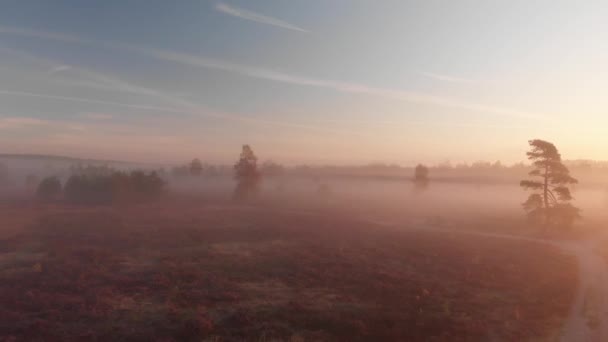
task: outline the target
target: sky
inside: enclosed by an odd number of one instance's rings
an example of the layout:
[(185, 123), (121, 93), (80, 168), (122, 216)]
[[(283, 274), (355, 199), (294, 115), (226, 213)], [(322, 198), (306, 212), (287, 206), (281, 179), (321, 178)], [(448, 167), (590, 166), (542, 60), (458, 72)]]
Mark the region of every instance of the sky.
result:
[(0, 153), (32, 153), (147, 162), (184, 162), (196, 157), (211, 163), (231, 163), (237, 158), (242, 144), (250, 144), (260, 159), (289, 164), (338, 164), (396, 163), (401, 164), (490, 161), (512, 163), (525, 160), (528, 139), (554, 141), (565, 159), (608, 159), (608, 110), (608, 5), (603, 1), (507, 1), (485, 0), (437, 1), (373, 0), (147, 1), (126, 0), (86, 1), (7, 0), (0, 2)]

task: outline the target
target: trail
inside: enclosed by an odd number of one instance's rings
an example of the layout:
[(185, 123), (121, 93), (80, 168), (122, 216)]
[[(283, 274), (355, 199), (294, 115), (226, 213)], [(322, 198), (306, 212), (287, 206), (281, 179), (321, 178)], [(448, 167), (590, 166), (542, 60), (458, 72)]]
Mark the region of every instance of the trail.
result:
[(605, 260), (598, 252), (596, 248), (599, 242), (608, 237), (608, 234), (599, 234), (585, 240), (569, 242), (497, 233), (488, 233), (476, 231), (465, 231), (456, 229), (432, 227), (428, 224), (417, 224), (409, 227), (382, 221), (366, 220), (370, 223), (387, 227), (450, 233), (464, 234), (513, 240), (534, 242), (553, 246), (558, 248), (564, 252), (573, 255), (577, 258), (579, 266), (579, 281), (576, 294), (567, 319), (561, 331), (559, 340), (565, 342), (585, 342), (608, 341), (608, 266)]
[(569, 317), (562, 331), (561, 341), (608, 341), (608, 275), (606, 262), (597, 252), (596, 248), (597, 242), (602, 240), (589, 240), (579, 244), (574, 252), (578, 259), (579, 263), (579, 284), (576, 296), (570, 312)]
[[(568, 342), (585, 342), (608, 341), (608, 265), (604, 259), (598, 252), (597, 247), (600, 242), (608, 238), (608, 232), (588, 237), (584, 240), (574, 241), (564, 241), (505, 234), (456, 229), (449, 226), (437, 227), (424, 221), (403, 223), (370, 219), (369, 217), (360, 217), (355, 219), (357, 221), (388, 228), (463, 234), (521, 241), (526, 241), (553, 246), (576, 257), (579, 265), (579, 281), (574, 301), (571, 306), (569, 314), (560, 332), (559, 341)], [(306, 215), (325, 216), (325, 214), (295, 210), (290, 211)]]

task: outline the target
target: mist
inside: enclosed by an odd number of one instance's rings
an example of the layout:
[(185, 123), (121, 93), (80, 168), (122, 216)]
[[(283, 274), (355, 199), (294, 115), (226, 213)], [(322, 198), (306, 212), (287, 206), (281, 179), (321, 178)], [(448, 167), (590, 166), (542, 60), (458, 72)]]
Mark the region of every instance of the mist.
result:
[(607, 113), (608, 6), (603, 2), (529, 1), (272, 1), (268, 0), (96, 1), (11, 1), (0, 9), (0, 341), (148, 341), (179, 342), (432, 341), (608, 341), (608, 164)]

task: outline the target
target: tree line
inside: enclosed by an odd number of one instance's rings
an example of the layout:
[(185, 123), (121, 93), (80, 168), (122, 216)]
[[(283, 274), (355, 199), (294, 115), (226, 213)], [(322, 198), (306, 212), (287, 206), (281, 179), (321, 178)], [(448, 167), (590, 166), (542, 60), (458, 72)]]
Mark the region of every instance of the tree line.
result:
[[(58, 177), (49, 177), (42, 180), (37, 187), (37, 194), (41, 199), (50, 200), (62, 196), (67, 202), (87, 204), (103, 204), (122, 200), (129, 201), (141, 201), (159, 197), (165, 189), (166, 181), (156, 172), (133, 171), (129, 173), (115, 170), (105, 166), (86, 166), (78, 165), (70, 169), (72, 174), (63, 186)], [(568, 168), (563, 161), (555, 145), (543, 140), (535, 139), (529, 141), (530, 150), (525, 154), (531, 162), (532, 168), (528, 175), (533, 178), (520, 181), (521, 187), (532, 192), (522, 206), (528, 218), (534, 222), (558, 226), (571, 226), (577, 219), (581, 218), (580, 209), (571, 204), (573, 197), (569, 187), (579, 182), (571, 176)], [(236, 200), (250, 200), (257, 196), (263, 175), (275, 176), (284, 174), (285, 168), (278, 164), (271, 162), (263, 163), (262, 172), (258, 166), (258, 159), (250, 145), (243, 145), (239, 157), (232, 170), (236, 184), (233, 195)], [(194, 159), (187, 167), (181, 167), (178, 172), (183, 172), (191, 176), (215, 175), (218, 170), (204, 164), (198, 159)], [(429, 167), (419, 164), (414, 169), (413, 181), (417, 189), (425, 189), (431, 180)], [(318, 193), (328, 194), (330, 189), (325, 185), (324, 189)]]
[(44, 200), (54, 200), (62, 198), (67, 202), (75, 204), (106, 204), (125, 201), (132, 202), (138, 202), (157, 198), (163, 193), (166, 183), (156, 172), (132, 171), (133, 172), (111, 171), (98, 173), (99, 168), (91, 167), (80, 172), (71, 175), (63, 185), (58, 177), (53, 176), (43, 179), (38, 186), (36, 193), (38, 197)]

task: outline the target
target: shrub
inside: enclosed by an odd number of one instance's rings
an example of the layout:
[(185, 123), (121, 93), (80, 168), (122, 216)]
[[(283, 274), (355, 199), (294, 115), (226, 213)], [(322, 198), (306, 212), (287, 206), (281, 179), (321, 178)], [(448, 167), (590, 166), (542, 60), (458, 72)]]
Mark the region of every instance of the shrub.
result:
[(415, 169), (414, 176), (414, 181), (417, 183), (427, 183), (429, 180), (429, 168), (421, 164), (418, 164)]
[(166, 182), (155, 172), (147, 173), (140, 171), (134, 171), (130, 173), (120, 172), (115, 172), (110, 175), (89, 176), (85, 175), (72, 175), (68, 180), (65, 187), (65, 196), (67, 200), (74, 203), (87, 204), (107, 204), (117, 201), (141, 201), (158, 197), (162, 194)]
[(89, 204), (99, 204), (110, 203), (113, 198), (113, 194), (111, 177), (107, 176), (96, 176), (76, 175), (72, 175), (66, 183), (64, 191), (66, 200), (74, 203)]

